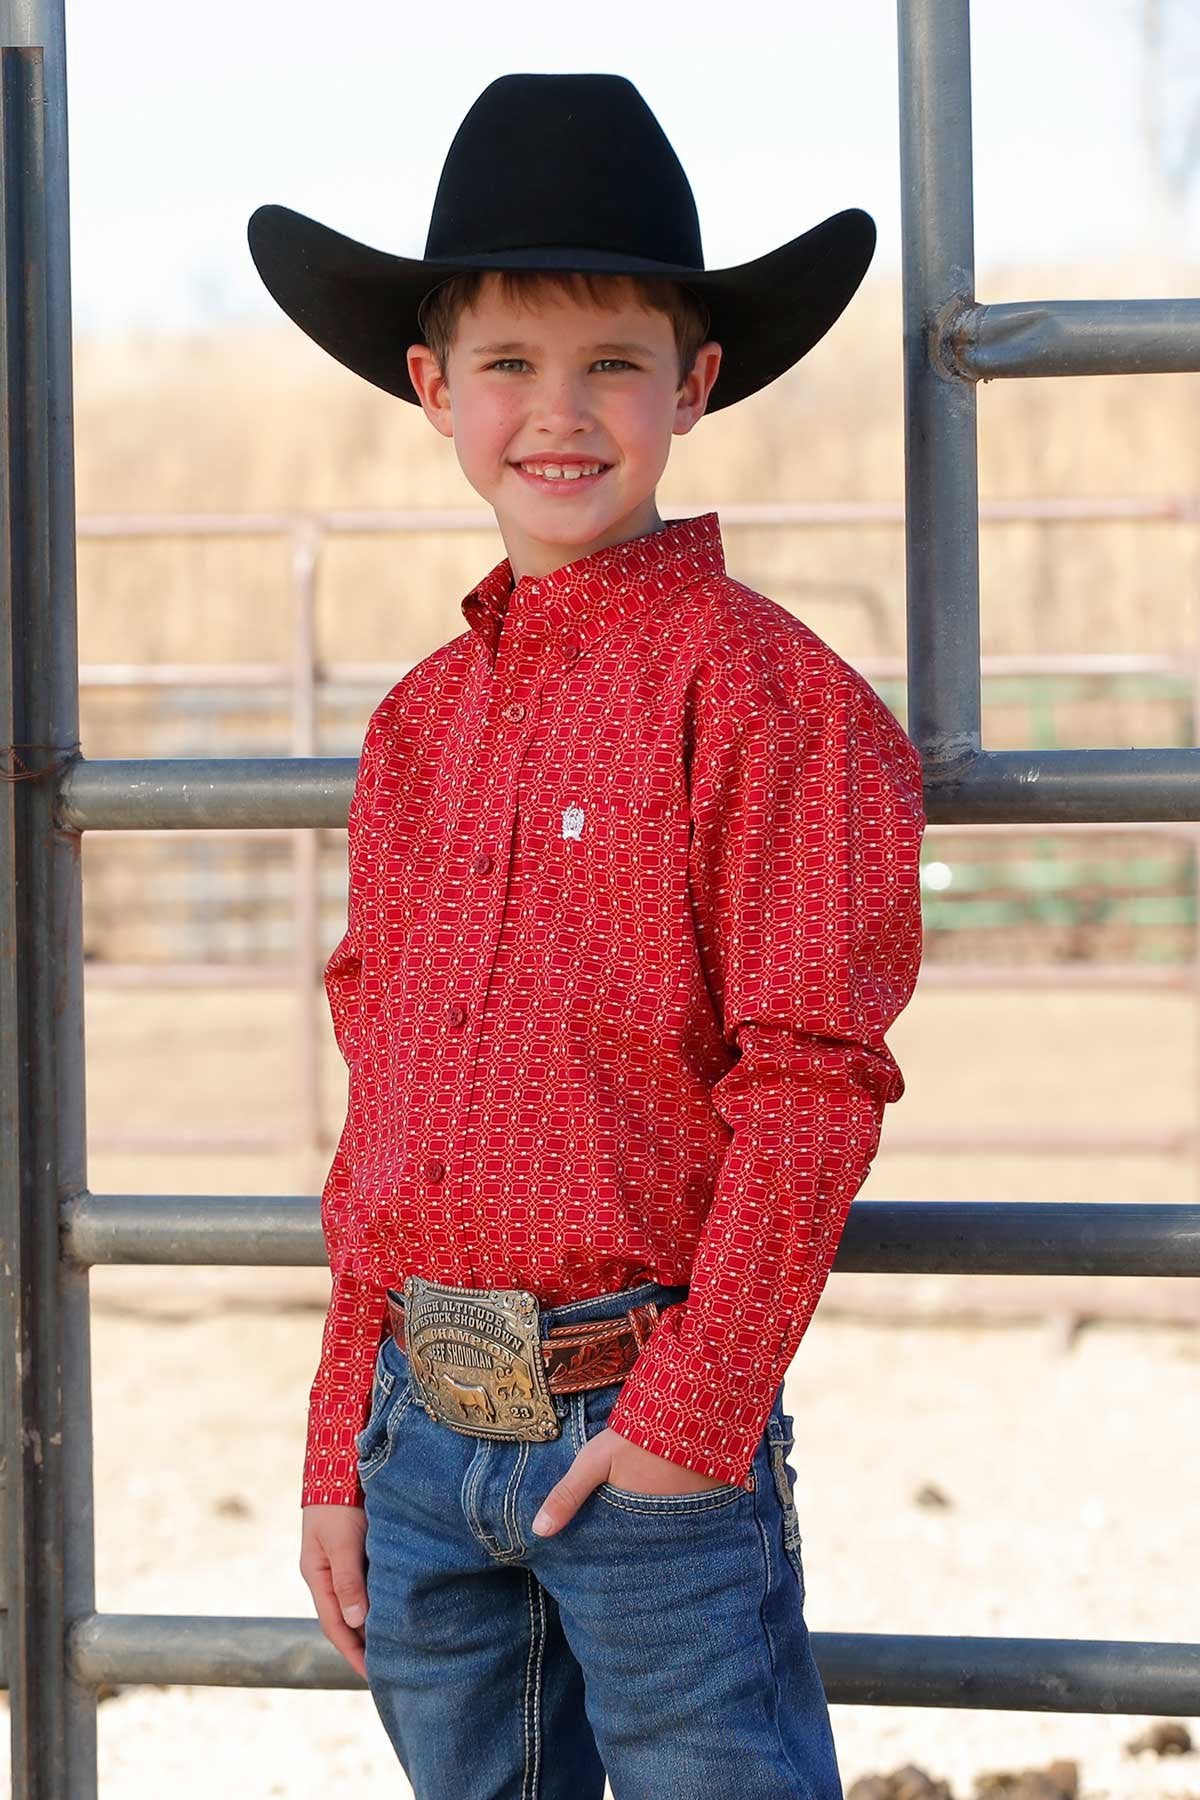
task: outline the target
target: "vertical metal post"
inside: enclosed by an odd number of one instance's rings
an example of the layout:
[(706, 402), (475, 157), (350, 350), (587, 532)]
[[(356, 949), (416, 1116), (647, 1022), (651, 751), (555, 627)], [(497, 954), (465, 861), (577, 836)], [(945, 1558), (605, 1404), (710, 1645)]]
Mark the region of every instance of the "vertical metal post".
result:
[(94, 1611), (93, 1497), (88, 1283), (86, 1271), (66, 1267), (60, 1256), (59, 1222), (63, 1203), (86, 1189), (80, 836), (55, 824), (56, 785), (79, 748), (65, 46), (63, 0), (0, 0), (0, 281), (0, 364), (5, 408), (0, 488), (4, 535), (0, 565), (0, 719), (4, 743), (0, 787), (0, 991), (5, 1023), (0, 1039), (0, 1225), (0, 1343), (8, 1478), (3, 1507), (13, 1800), (91, 1800), (96, 1792), (95, 1691), (73, 1681), (66, 1670), (69, 1622)]
[(974, 384), (949, 371), (936, 353), (940, 338), (952, 331), (956, 312), (974, 300), (973, 184), (968, 0), (898, 0), (906, 466), (908, 730), (929, 762), (952, 761), (981, 748), (977, 436)]

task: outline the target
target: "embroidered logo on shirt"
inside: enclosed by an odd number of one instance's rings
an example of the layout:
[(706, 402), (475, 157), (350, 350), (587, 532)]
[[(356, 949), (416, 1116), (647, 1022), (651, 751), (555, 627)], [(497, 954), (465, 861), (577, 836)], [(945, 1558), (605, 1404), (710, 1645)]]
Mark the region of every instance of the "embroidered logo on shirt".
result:
[(562, 835), (564, 839), (580, 840), (585, 816), (582, 808), (575, 804), (570, 804), (563, 810), (562, 819)]

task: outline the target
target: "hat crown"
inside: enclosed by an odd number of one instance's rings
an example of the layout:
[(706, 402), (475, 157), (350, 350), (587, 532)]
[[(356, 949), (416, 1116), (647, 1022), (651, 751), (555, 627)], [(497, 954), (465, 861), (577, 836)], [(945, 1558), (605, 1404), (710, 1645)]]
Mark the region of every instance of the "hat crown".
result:
[(590, 74), (509, 74), (492, 81), (470, 108), (449, 147), (437, 190), (425, 250), (426, 259), (444, 261), (501, 251), (564, 248), (612, 252), (697, 270), (704, 269), (698, 214), (689, 181), (663, 129), (635, 85), (622, 75)]

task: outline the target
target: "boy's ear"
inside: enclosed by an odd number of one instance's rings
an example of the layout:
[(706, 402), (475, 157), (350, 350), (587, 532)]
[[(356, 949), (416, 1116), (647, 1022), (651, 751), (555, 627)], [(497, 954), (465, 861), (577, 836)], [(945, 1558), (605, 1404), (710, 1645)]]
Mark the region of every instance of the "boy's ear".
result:
[(713, 339), (699, 346), (692, 369), (678, 391), (673, 434), (680, 435), (688, 433), (702, 416), (710, 393), (718, 374), (722, 355), (722, 346)]
[(426, 416), (440, 433), (449, 438), (453, 438), (453, 419), (447, 379), (433, 350), (425, 344), (410, 345), (406, 354), (408, 372)]

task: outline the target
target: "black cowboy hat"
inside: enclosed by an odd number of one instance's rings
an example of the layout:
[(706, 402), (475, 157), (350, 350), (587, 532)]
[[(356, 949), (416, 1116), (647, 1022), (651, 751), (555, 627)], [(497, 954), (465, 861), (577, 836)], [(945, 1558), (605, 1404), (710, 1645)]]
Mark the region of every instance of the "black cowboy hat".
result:
[(666, 135), (635, 85), (617, 74), (507, 74), (492, 82), (469, 109), (449, 148), (438, 187), (423, 260), (366, 246), (282, 205), (263, 204), (248, 219), (248, 244), (258, 272), (282, 310), (333, 358), (389, 393), (419, 404), (406, 367), (406, 348), (422, 340), (417, 311), (428, 294), (452, 275), (470, 270), (563, 270), (674, 277), (702, 299), (710, 313), (709, 336), (722, 344), (722, 362), (705, 411), (726, 407), (767, 385), (807, 353), (833, 325), (860, 285), (876, 245), (875, 221), (857, 207), (840, 211), (773, 251), (733, 268), (705, 271), (696, 206), (687, 177)]

